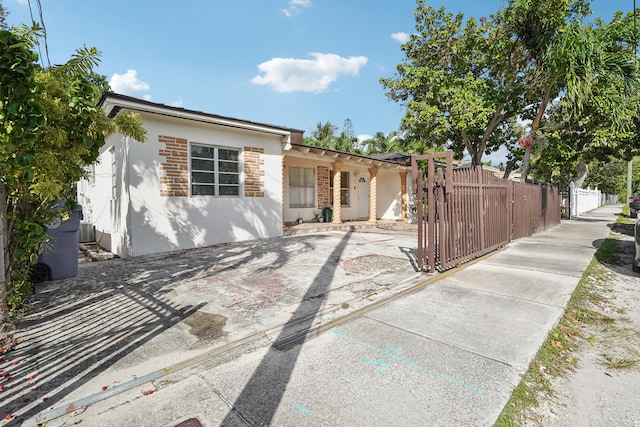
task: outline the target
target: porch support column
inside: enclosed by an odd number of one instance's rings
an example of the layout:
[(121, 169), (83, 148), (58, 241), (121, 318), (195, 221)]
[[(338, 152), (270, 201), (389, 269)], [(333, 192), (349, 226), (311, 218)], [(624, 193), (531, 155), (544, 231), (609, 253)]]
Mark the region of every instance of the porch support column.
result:
[(332, 163), (333, 169), (333, 187), (332, 191), (333, 207), (333, 215), (332, 224), (342, 224), (341, 215), (341, 175), (342, 163), (338, 162)]
[(407, 185), (406, 183), (407, 173), (408, 172), (404, 171), (399, 173), (401, 181), (401, 219), (406, 222), (407, 220)]
[(377, 223), (377, 177), (378, 168), (369, 168), (368, 170), (370, 178), (369, 192), (370, 196), (369, 205), (369, 218), (368, 222), (373, 224)]

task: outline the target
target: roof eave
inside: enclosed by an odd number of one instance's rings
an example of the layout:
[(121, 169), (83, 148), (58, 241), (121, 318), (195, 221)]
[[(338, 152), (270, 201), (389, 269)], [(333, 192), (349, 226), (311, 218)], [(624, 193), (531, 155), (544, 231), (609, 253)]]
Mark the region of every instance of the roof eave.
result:
[(166, 105), (152, 102), (112, 92), (105, 92), (97, 105), (104, 109), (106, 113), (109, 117), (113, 117), (122, 109), (136, 112), (156, 114), (217, 125), (271, 134), (279, 135), (287, 140), (284, 142), (292, 142), (301, 141), (304, 131), (296, 129), (243, 120), (176, 107)]

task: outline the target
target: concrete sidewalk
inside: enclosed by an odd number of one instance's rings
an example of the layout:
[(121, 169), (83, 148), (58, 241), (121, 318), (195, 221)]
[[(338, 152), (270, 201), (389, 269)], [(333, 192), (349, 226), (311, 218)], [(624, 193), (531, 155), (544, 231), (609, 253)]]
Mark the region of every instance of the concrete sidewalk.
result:
[[(12, 357), (22, 365), (20, 376), (34, 379), (17, 381), (9, 403), (17, 426), (49, 420), (48, 426), (71, 424), (174, 426), (189, 418), (206, 425), (492, 425), (551, 328), (557, 323), (572, 292), (593, 255), (598, 242), (607, 237), (621, 207), (608, 206), (529, 238), (519, 240), (486, 258), (450, 273), (429, 278), (429, 284), (414, 292), (407, 293), (427, 278), (412, 268), (416, 236), (398, 234), (334, 232), (256, 242), (127, 261), (117, 260), (88, 264), (73, 281), (57, 281), (40, 290), (37, 308)], [(379, 303), (394, 295), (403, 295), (366, 312), (364, 306)], [(311, 337), (305, 333), (324, 324), (327, 330)]]

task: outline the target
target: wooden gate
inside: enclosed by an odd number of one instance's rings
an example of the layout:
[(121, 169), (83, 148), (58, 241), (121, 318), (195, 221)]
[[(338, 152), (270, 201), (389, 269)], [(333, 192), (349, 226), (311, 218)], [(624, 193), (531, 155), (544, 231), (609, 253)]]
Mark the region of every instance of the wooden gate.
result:
[[(509, 181), (494, 177), (491, 173), (480, 168), (454, 170), (452, 164), (452, 152), (412, 155), (412, 174), (416, 196), (418, 229), (418, 251), (417, 255), (419, 268), (426, 271), (445, 270), (505, 245), (510, 241), (512, 222), (512, 186)], [(426, 159), (426, 178), (423, 172)]]

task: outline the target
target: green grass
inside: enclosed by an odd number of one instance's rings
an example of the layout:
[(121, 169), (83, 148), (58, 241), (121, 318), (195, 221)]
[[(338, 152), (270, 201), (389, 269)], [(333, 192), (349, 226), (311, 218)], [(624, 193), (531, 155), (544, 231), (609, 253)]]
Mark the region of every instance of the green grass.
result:
[(627, 370), (631, 370), (637, 367), (640, 361), (636, 359), (620, 358), (604, 354), (599, 362), (604, 366), (610, 369)]

